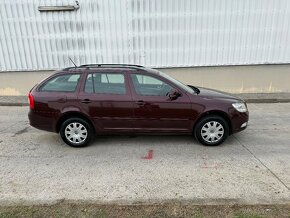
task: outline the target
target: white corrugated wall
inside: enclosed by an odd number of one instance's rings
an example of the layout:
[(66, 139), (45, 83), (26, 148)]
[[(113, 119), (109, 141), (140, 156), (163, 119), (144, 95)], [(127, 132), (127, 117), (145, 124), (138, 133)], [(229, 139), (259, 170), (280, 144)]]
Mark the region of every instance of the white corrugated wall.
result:
[(219, 65), (241, 65), (271, 63), (290, 63), (290, 0), (284, 0), (79, 0), (80, 9), (72, 12), (38, 12), (38, 6), (71, 5), (76, 3), (72, 0), (0, 0), (0, 71), (21, 70), (33, 70), (56, 69), (71, 66), (68, 57), (72, 58), (77, 64), (94, 63), (131, 63), (154, 67), (212, 66)]

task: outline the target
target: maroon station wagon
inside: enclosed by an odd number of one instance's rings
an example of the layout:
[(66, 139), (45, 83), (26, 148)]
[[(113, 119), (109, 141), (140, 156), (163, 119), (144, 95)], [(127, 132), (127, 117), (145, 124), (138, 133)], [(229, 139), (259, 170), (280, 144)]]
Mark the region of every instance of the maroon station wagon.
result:
[(242, 100), (225, 93), (209, 89), (196, 87), (184, 84), (159, 71), (136, 65), (96, 64), (67, 68), (59, 71), (41, 82), (30, 91), (28, 96), (30, 107), (29, 115), (30, 125), (39, 129), (59, 133), (66, 144), (75, 147), (80, 147), (88, 145), (94, 135), (111, 134), (188, 134), (193, 134), (198, 141), (205, 145), (219, 145), (231, 134), (244, 130), (247, 126), (249, 114), (246, 103)]

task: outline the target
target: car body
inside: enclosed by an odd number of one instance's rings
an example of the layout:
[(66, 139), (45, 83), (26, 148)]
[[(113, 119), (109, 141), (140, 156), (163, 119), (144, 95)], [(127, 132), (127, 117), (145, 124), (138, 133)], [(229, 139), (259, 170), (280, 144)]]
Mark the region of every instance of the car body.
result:
[[(58, 133), (59, 132), (66, 143), (72, 146), (79, 147), (87, 145), (91, 139), (93, 135), (112, 134), (193, 134), (202, 144), (211, 145), (217, 145), (223, 142), (228, 135), (241, 131), (247, 127), (249, 115), (245, 101), (226, 93), (204, 88), (185, 85), (163, 73), (156, 70), (136, 65), (110, 65), (100, 64), (98, 65), (84, 65), (61, 70), (37, 84), (29, 93), (30, 110), (29, 115), (30, 125), (39, 129)], [(76, 139), (83, 130), (83, 138)], [(70, 119), (66, 126), (63, 124)], [(215, 132), (217, 139), (213, 138)], [(67, 136), (71, 137), (71, 141)]]

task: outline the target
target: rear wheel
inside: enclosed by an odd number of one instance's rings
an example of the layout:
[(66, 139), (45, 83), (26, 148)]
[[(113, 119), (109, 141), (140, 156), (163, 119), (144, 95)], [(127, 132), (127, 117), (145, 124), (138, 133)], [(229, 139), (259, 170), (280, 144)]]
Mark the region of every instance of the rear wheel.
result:
[(195, 138), (202, 144), (205, 145), (215, 146), (221, 144), (228, 137), (229, 133), (229, 126), (225, 119), (219, 116), (215, 115), (210, 115), (201, 119), (197, 124), (194, 131)]
[(78, 118), (70, 118), (66, 120), (65, 120), (61, 126), (60, 131), (61, 138), (62, 138), (64, 142), (70, 146), (75, 147), (83, 147), (88, 145), (92, 138), (93, 134), (92, 128), (90, 124), (86, 121), (84, 119)]

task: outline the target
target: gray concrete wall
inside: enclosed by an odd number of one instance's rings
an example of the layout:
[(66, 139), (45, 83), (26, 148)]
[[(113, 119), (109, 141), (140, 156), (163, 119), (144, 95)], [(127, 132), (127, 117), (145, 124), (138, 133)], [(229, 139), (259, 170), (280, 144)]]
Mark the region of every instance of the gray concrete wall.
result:
[[(159, 69), (162, 71), (170, 75), (187, 84), (191, 84), (193, 85), (207, 87), (233, 93), (267, 93), (286, 92), (290, 92), (290, 65), (258, 65), (254, 66), (230, 66), (208, 67), (178, 68)], [(41, 71), (37, 72), (0, 72), (0, 95), (9, 96), (14, 95), (12, 96), (26, 95), (33, 86), (41, 80), (53, 73), (53, 71)]]
[(290, 92), (290, 64), (286, 65), (264, 65), (246, 66), (204, 67), (186, 68), (164, 69), (160, 70), (174, 77), (187, 84), (193, 84), (197, 86), (207, 87), (225, 91), (233, 93), (265, 93), (286, 92)]

